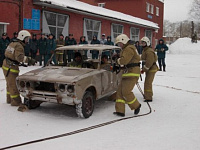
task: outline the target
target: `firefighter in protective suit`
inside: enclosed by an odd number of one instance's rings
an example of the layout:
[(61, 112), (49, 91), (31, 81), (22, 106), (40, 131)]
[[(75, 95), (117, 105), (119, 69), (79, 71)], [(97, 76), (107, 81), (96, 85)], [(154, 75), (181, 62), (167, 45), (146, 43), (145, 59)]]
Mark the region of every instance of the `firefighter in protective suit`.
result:
[(120, 34), (122, 35), (117, 36), (115, 43), (119, 45), (122, 49), (121, 53), (120, 54), (120, 58), (117, 59), (117, 63), (121, 66), (124, 66), (125, 69), (123, 70), (122, 79), (117, 91), (116, 97), (116, 101), (115, 106), (116, 112), (114, 112), (115, 115), (120, 116), (125, 116), (125, 103), (126, 105), (127, 103), (131, 110), (134, 110), (134, 114), (138, 114), (140, 110), (141, 104), (140, 104), (135, 96), (132, 91), (135, 85), (138, 81), (140, 74), (140, 57), (135, 47), (131, 42), (129, 38), (124, 34)]
[(24, 51), (25, 42), (26, 43), (28, 42), (28, 38), (31, 36), (29, 32), (25, 30), (21, 30), (18, 35), (17, 39), (14, 40), (10, 43), (5, 51), (5, 58), (3, 62), (3, 66), (2, 67), (4, 75), (6, 80), (7, 92), (7, 103), (10, 104), (12, 105), (10, 106), (19, 106), (18, 110), (23, 112), (23, 111), (27, 110), (27, 107), (23, 104), (22, 103), (20, 95), (16, 85), (16, 78), (19, 74), (19, 65), (24, 62), (27, 63), (35, 64), (36, 61), (32, 59), (29, 57), (25, 56)]
[(153, 91), (152, 86), (153, 81), (156, 73), (158, 71), (158, 67), (156, 63), (157, 61), (157, 56), (154, 51), (150, 46), (150, 41), (148, 37), (143, 37), (141, 40), (141, 45), (142, 43), (143, 50), (141, 58), (142, 62), (142, 69), (141, 73), (144, 73), (145, 71), (145, 75), (144, 90), (144, 94), (145, 102), (152, 102)]

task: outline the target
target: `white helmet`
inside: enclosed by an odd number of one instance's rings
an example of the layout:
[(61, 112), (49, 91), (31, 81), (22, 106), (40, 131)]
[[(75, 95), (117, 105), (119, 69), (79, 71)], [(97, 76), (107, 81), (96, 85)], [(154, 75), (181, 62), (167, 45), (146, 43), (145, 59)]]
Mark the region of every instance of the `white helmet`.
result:
[(148, 37), (144, 37), (140, 40), (146, 42), (147, 46), (150, 46), (150, 41)]
[(21, 30), (18, 34), (17, 40), (18, 39), (22, 41), (27, 37), (30, 37), (31, 35), (28, 31), (24, 30)]
[(125, 44), (130, 40), (127, 35), (123, 34), (121, 34), (117, 36), (115, 40), (115, 44), (116, 44), (120, 42), (124, 44)]

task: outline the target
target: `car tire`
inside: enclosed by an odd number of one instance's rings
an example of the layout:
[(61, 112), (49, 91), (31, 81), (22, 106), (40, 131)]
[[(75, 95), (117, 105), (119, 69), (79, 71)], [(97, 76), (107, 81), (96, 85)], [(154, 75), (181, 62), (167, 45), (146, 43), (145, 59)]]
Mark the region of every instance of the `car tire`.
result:
[(38, 107), (39, 107), (42, 102), (40, 101), (36, 101), (30, 100), (26, 98), (24, 98), (24, 104), (30, 109), (34, 109)]
[(92, 115), (94, 108), (94, 96), (92, 92), (90, 91), (86, 91), (83, 97), (82, 102), (76, 105), (76, 112), (78, 116), (79, 117), (84, 118), (88, 118)]

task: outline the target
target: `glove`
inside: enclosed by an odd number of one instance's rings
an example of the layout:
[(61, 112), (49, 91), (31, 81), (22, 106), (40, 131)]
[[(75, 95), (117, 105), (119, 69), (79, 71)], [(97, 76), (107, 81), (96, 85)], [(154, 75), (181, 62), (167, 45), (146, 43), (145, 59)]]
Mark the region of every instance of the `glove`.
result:
[(36, 60), (31, 58), (32, 57), (28, 57), (28, 63), (29, 65), (33, 65), (33, 66), (38, 62)]
[(145, 71), (141, 70), (141, 74), (144, 74), (144, 72)]

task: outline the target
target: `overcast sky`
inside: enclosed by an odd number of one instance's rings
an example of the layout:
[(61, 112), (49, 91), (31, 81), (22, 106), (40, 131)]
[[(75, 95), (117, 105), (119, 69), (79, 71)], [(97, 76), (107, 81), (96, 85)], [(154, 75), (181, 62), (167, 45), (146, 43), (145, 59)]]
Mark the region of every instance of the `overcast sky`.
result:
[(187, 20), (189, 16), (188, 17), (188, 13), (191, 7), (193, 0), (164, 0), (164, 19), (167, 20), (172, 21), (170, 22), (175, 22), (180, 21)]

